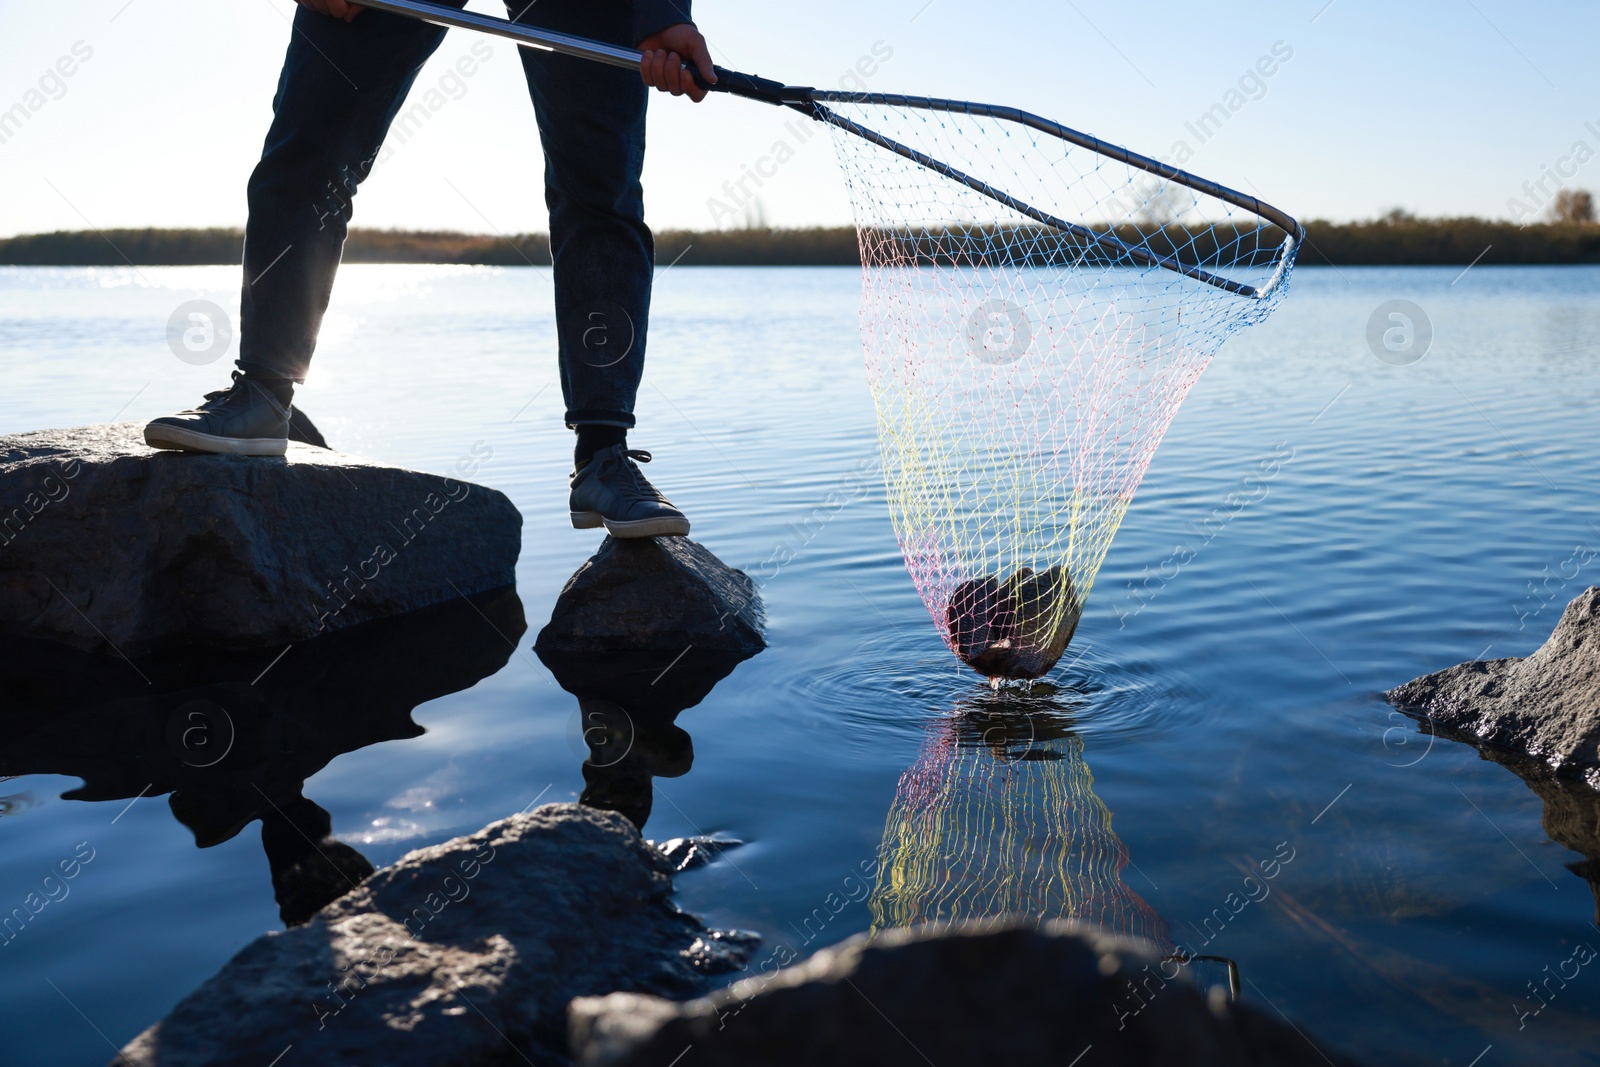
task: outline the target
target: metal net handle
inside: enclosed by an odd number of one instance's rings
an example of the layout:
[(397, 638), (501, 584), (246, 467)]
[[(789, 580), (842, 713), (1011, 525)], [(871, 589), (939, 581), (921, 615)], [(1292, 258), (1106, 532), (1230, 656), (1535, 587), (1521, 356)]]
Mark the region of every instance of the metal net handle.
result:
[[(701, 87), (791, 108), (878, 145), (992, 199), (1015, 212), (1144, 265), (1166, 269), (1241, 296), (1262, 300), (1282, 285), (1306, 230), (1288, 214), (1253, 197), (1017, 108), (937, 98), (871, 93), (856, 93), (800, 87), (717, 67), (718, 82), (707, 83), (689, 67)], [(1204, 269), (1123, 241), (1114, 235), (1060, 219), (944, 162), (849, 120), (823, 105), (829, 103), (869, 104), (950, 112), (1009, 120), (1254, 213), (1286, 232), (1270, 277), (1259, 287), (1233, 281)], [(613, 66), (636, 68), (643, 57), (639, 51), (476, 13), (425, 0), (372, 0), (367, 6), (441, 26), (465, 28), (509, 39), (523, 47), (565, 54)]]

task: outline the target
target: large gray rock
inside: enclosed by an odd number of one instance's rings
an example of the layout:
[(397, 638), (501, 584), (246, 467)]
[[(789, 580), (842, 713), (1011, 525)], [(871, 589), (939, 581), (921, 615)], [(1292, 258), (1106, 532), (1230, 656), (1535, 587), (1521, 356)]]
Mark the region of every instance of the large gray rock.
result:
[(746, 573), (729, 567), (703, 546), (680, 536), (621, 540), (607, 537), (597, 552), (567, 582), (545, 627), (537, 637), (536, 648), (548, 663), (552, 657), (664, 651), (674, 654), (689, 648), (746, 657), (765, 648), (763, 607), (753, 583)]
[(563, 803), (499, 821), (472, 835), (409, 854), (326, 908), (310, 924), (257, 938), (216, 975), (123, 1049), (124, 1062), (135, 1067), (191, 1067), (274, 1063), (290, 1046), (295, 1067), (346, 1065), (567, 1064), (565, 1010), (572, 997), (619, 990), (682, 997), (705, 990), (712, 972), (742, 963), (740, 947), (671, 905), (670, 864), (619, 815)]
[[(158, 452), (143, 445), (140, 425), (126, 423), (34, 432), (0, 439), (0, 633), (56, 639), (89, 650), (136, 656), (185, 643), (237, 647), (289, 643), (342, 627), (511, 584), (520, 545), (520, 513), (502, 493), (464, 481), (384, 466), (296, 442), (283, 459)], [(457, 466), (463, 475), (476, 471), (475, 457)]]
[(1569, 603), (1549, 639), (1529, 657), (1467, 662), (1412, 681), (1391, 690), (1386, 697), (1399, 707), (1427, 717), (1434, 723), (1506, 750), (1534, 757), (1562, 777), (1579, 779), (1600, 790), (1600, 587), (1591, 587)]
[(1249, 1004), (1207, 998), (1185, 978), (1164, 979), (1162, 958), (1143, 944), (1054, 920), (1039, 927), (986, 920), (956, 926), (893, 930), (871, 941), (860, 935), (788, 969), (747, 979), (711, 996), (684, 1004), (628, 993), (576, 1000), (571, 1007), (572, 1048), (582, 1067), (667, 1067), (682, 1058), (683, 1067), (816, 1067), (856, 1067), (932, 1063), (942, 1067), (1086, 1067), (1162, 1065), (1283, 1067), (1352, 1062)]

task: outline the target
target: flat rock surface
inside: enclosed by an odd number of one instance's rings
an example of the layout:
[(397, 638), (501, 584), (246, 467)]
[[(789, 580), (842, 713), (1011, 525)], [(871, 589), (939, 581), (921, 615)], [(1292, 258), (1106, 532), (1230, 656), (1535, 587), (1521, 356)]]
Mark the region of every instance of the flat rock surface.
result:
[(1600, 587), (1591, 587), (1570, 602), (1547, 642), (1528, 657), (1468, 662), (1419, 678), (1389, 691), (1386, 697), (1398, 706), (1424, 716), (1438, 724), (1501, 748), (1536, 758), (1562, 777), (1579, 779), (1600, 790)]
[(893, 930), (871, 941), (860, 935), (790, 968), (750, 978), (708, 997), (682, 1004), (630, 993), (576, 1000), (571, 1010), (573, 1056), (585, 1067), (747, 1067), (872, 1067), (932, 1063), (942, 1067), (1171, 1067), (1344, 1065), (1352, 1062), (1259, 1007), (1206, 996), (1153, 950), (1137, 942), (1057, 921), (1034, 927), (990, 920), (953, 926)]
[(410, 853), (326, 908), (307, 925), (257, 938), (164, 1019), (127, 1044), (121, 1054), (132, 1067), (190, 1067), (273, 1063), (289, 1049), (295, 1066), (363, 1064), (566, 1064), (566, 1005), (575, 996), (626, 990), (682, 998), (705, 990), (713, 973), (741, 965), (749, 940), (718, 935), (671, 905), (670, 864), (619, 815), (561, 803), (502, 820), (474, 834)]
[(701, 651), (749, 656), (765, 648), (763, 607), (750, 576), (723, 563), (705, 547), (682, 536), (618, 540), (607, 536), (594, 556), (575, 572), (561, 592), (550, 621), (539, 634), (536, 646), (542, 657), (661, 650), (676, 654), (691, 646)]
[[(188, 643), (238, 648), (298, 641), (323, 632), (511, 584), (520, 544), (521, 514), (502, 493), (469, 482), (385, 466), (293, 441), (283, 458), (214, 456), (154, 450), (143, 444), (141, 424), (125, 423), (43, 431), (0, 438), (0, 633), (58, 640), (83, 649), (137, 656)], [(477, 467), (475, 459), (459, 468), (464, 477)]]

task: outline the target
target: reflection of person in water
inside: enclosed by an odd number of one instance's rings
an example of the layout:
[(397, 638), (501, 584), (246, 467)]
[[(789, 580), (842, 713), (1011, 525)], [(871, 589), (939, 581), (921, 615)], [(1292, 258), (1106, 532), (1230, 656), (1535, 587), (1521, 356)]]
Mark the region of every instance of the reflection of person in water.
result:
[(1082, 920), (1171, 949), (1171, 937), (1165, 920), (1122, 880), (1129, 853), (1111, 828), (1111, 813), (1092, 791), (1092, 778), (1066, 708), (1058, 701), (1009, 695), (961, 702), (953, 715), (934, 720), (918, 760), (902, 776), (886, 822), (878, 882), (870, 901), (874, 931), (922, 923), (1004, 915)]
[(689, 650), (680, 653), (656, 652), (615, 653), (600, 658), (553, 653), (536, 647), (536, 651), (562, 687), (578, 698), (580, 733), (588, 754), (581, 769), (586, 784), (579, 803), (620, 813), (642, 831), (653, 807), (654, 778), (686, 775), (693, 763), (692, 738), (674, 722), (680, 712), (696, 705), (747, 655)]
[(580, 804), (621, 813), (642, 832), (653, 807), (653, 780), (657, 777), (674, 778), (686, 774), (692, 766), (693, 752), (691, 736), (675, 724), (676, 711), (652, 708), (633, 700), (633, 711), (606, 699), (578, 696), (583, 741), (590, 751), (582, 766), (585, 787), (579, 799)]
[(414, 737), (424, 732), (410, 717), (417, 704), (469, 687), (504, 666), (526, 626), (515, 590), (506, 589), (355, 627), (284, 649), (234, 653), (215, 651), (138, 663), (138, 674), (126, 665), (40, 642), (12, 641), (0, 650), (0, 727), (9, 741), (0, 752), (0, 775), (57, 774), (82, 778), (83, 786), (61, 794), (67, 800), (116, 801), (167, 794), (170, 809), (203, 849), (228, 841), (258, 819), (280, 915), (287, 926), (302, 923), (372, 873), (373, 867), (358, 851), (333, 837), (330, 814), (303, 795), (304, 783), (337, 756), (382, 741)]

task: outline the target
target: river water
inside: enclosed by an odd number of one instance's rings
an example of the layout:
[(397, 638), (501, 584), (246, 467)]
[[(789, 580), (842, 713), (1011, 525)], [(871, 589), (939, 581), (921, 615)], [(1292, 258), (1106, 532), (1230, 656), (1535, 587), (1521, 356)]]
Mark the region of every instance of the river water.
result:
[[(659, 737), (646, 837), (716, 834), (745, 842), (677, 880), (679, 903), (713, 923), (763, 934), (758, 961), (780, 950), (802, 954), (880, 923), (1011, 908), (1077, 916), (1238, 961), (1246, 999), (1302, 1022), (1317, 1041), (1378, 1063), (1579, 1064), (1600, 1048), (1600, 968), (1571, 962), (1600, 941), (1594, 892), (1541, 827), (1541, 801), (1516, 775), (1465, 745), (1423, 734), (1380, 695), (1411, 677), (1474, 657), (1524, 655), (1540, 645), (1570, 597), (1600, 579), (1600, 459), (1594, 446), (1600, 379), (1600, 268), (1357, 269), (1308, 266), (1273, 319), (1229, 342), (1185, 402), (1121, 528), (1052, 690), (997, 696), (943, 648), (900, 560), (876, 470), (875, 420), (859, 349), (854, 269), (674, 268), (659, 275), (636, 444), (656, 453), (648, 474), (693, 518), (696, 540), (760, 580), (771, 641)], [(383, 725), (327, 751), (302, 793), (330, 815), (334, 835), (378, 865), (542, 801), (575, 800), (584, 787), (580, 709), (529, 648), (565, 580), (597, 546), (595, 532), (569, 529), (564, 495), (571, 454), (555, 374), (548, 270), (352, 265), (341, 274), (312, 379), (296, 399), (338, 449), (443, 474), (464, 454), (492, 452), (476, 478), (509, 494), (526, 520), (517, 590), (530, 630), (413, 714), (424, 733)], [(29, 773), (0, 783), (0, 912), (10, 913), (85, 841), (94, 857), (0, 952), (0, 1038), (9, 1063), (51, 1065), (103, 1061), (261, 932), (282, 927), (257, 827), (212, 826), (199, 849), (194, 814), (166, 797), (103, 784), (138, 777), (100, 737), (54, 742), (52, 766), (92, 768), (102, 799), (66, 799), (81, 778)], [(196, 366), (176, 359), (165, 336), (173, 310), (195, 298), (236, 310), (236, 268), (49, 269), (0, 268), (0, 350), (7, 354), (0, 432), (150, 417), (188, 406), (226, 380), (227, 359)], [(1413, 301), (1431, 322), (1432, 345), (1420, 360), (1379, 359), (1367, 341), (1369, 317), (1389, 300)], [(4, 745), (38, 745), (46, 717), (8, 694)], [(873, 887), (879, 857), (896, 884)], [(445, 641), (439, 656), (473, 658)]]

